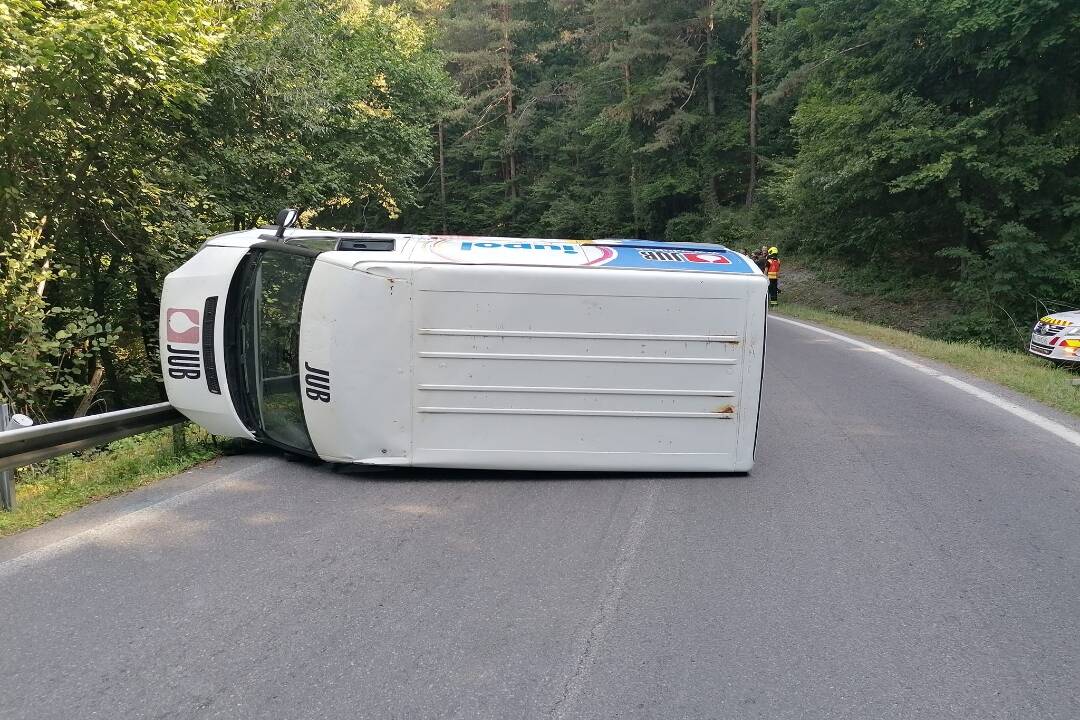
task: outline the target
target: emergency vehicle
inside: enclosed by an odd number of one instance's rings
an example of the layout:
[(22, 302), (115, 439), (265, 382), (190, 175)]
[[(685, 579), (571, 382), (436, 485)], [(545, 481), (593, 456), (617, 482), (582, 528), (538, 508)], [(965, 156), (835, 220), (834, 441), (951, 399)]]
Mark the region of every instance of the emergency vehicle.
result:
[(765, 341), (767, 279), (746, 257), (718, 245), (619, 240), (593, 241), (327, 232), (289, 228), (296, 212), (282, 212), (277, 227), (217, 235), (164, 281), (161, 312), (161, 360), (168, 400), (184, 415), (215, 434), (246, 438), (336, 463), (490, 469), (638, 471), (750, 471), (754, 461)]
[(1038, 356), (1056, 361), (1071, 363), (1080, 362), (1080, 310), (1067, 312), (1057, 313), (1043, 317), (1034, 325), (1029, 342), (1029, 352)]

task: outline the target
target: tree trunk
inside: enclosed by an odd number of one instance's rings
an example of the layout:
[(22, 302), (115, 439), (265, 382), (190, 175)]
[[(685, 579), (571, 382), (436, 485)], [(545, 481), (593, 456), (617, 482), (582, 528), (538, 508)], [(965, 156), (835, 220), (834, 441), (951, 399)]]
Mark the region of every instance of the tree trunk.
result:
[(750, 208), (753, 204), (757, 173), (756, 156), (758, 119), (757, 115), (758, 93), (759, 51), (759, 32), (761, 9), (761, 0), (751, 0), (751, 22), (750, 31), (751, 53), (751, 77), (750, 100), (749, 133), (749, 179), (746, 200), (746, 207)]
[(114, 405), (114, 409), (128, 407), (125, 394), (121, 384), (117, 381), (118, 375), (115, 362), (110, 348), (106, 348), (103, 352), (101, 358), (102, 366), (104, 370), (104, 374), (111, 378), (110, 384), (108, 390), (111, 394), (111, 398)]
[(102, 383), (104, 372), (104, 367), (98, 366), (95, 370), (89, 384), (89, 390), (80, 403), (73, 417), (78, 418), (85, 416), (92, 402)]
[[(636, 156), (631, 152), (630, 161), (630, 186), (632, 210), (634, 227), (634, 233), (635, 237), (641, 237), (640, 226), (640, 218), (638, 196), (638, 184), (636, 160)], [(624, 99), (629, 100), (631, 92), (631, 71), (629, 63), (623, 64), (624, 84)], [(629, 134), (632, 129), (633, 121), (632, 113), (627, 119), (627, 130)]]
[[(46, 283), (44, 277), (38, 284), (37, 289), (37, 293), (40, 298), (44, 298)], [(42, 271), (48, 271), (51, 264), (51, 260), (47, 257), (42, 266)]]
[[(106, 321), (109, 317), (106, 301), (107, 282), (101, 276), (100, 259), (90, 249), (84, 247), (84, 265), (91, 289), (90, 303), (91, 307), (102, 321)], [(100, 361), (101, 365), (94, 370), (94, 375), (91, 380), (91, 386), (99, 370), (103, 371), (103, 375), (110, 378), (109, 388), (117, 407), (126, 407), (125, 397), (121, 387), (113, 356), (113, 348), (108, 346), (101, 350)], [(98, 395), (99, 388), (95, 387), (90, 397)]]
[[(505, 97), (507, 136), (508, 143), (512, 142), (510, 136), (513, 130), (514, 99), (513, 94), (513, 70), (511, 60), (510, 29), (511, 13), (509, 1), (500, 4), (502, 37), (503, 73), (503, 79), (506, 93)], [(511, 198), (518, 198), (516, 165), (515, 154), (511, 143), (508, 148), (507, 164), (508, 170), (509, 194)]]
[(187, 447), (185, 425), (182, 423), (171, 426), (172, 434), (172, 443), (174, 455), (178, 456), (186, 452)]
[(445, 168), (444, 139), (444, 128), (442, 120), (438, 121), (438, 150), (439, 154), (438, 159), (440, 183), (440, 201), (442, 233), (447, 235), (447, 198)]
[[(40, 220), (36, 231), (31, 233), (29, 244), (32, 250), (40, 239), (44, 243), (46, 240), (45, 234), (48, 223), (49, 216), (43, 216)], [(36, 290), (39, 298), (44, 298), (46, 283), (43, 278), (38, 284)], [(42, 266), (43, 271), (48, 271), (50, 267), (50, 259), (47, 257)]]
[[(712, 67), (713, 38), (715, 30), (715, 0), (708, 0), (707, 7), (706, 36), (706, 67), (704, 68), (707, 100), (707, 111), (709, 119), (708, 128), (710, 133), (715, 132), (716, 98)], [(719, 179), (714, 172), (710, 172), (707, 193), (706, 210), (713, 211), (717, 209), (719, 201)]]
[[(715, 30), (715, 0), (708, 0), (707, 6), (706, 35), (706, 52), (707, 62), (711, 63), (713, 44), (713, 38)], [(711, 68), (708, 64), (705, 69), (705, 76), (707, 95), (707, 106), (708, 114), (710, 118), (714, 117), (716, 113), (715, 92)]]
[[(140, 332), (149, 366), (153, 368), (157, 365), (159, 358), (158, 330), (160, 309), (160, 299), (157, 293), (159, 282), (154, 268), (147, 260), (136, 256), (133, 265), (136, 282), (136, 301)], [(158, 395), (161, 401), (167, 401), (163, 383), (157, 382)]]

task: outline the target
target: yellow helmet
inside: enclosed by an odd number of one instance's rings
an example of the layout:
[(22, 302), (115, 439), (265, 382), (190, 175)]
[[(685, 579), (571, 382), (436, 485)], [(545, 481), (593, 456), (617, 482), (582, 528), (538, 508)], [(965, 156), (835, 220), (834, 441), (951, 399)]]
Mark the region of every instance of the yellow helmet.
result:
[(778, 248), (774, 246), (769, 248), (768, 251), (769, 254), (778, 254)]

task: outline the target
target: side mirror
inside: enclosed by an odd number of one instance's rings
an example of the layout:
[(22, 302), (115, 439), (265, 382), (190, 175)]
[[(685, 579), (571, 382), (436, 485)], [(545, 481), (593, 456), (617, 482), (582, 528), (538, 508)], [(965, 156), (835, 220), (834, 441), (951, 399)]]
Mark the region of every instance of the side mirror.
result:
[(285, 230), (295, 224), (298, 218), (298, 210), (291, 208), (286, 208), (279, 212), (276, 219), (277, 230), (276, 235), (279, 238), (283, 238)]

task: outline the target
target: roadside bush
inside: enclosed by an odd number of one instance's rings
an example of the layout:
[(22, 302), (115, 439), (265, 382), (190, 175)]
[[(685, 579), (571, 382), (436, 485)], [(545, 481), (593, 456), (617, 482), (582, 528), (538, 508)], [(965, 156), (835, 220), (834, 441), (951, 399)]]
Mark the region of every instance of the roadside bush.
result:
[(28, 414), (40, 420), (47, 420), (49, 411), (89, 391), (82, 379), (87, 376), (87, 369), (103, 349), (116, 340), (114, 328), (100, 319), (94, 311), (81, 307), (61, 307), (50, 304), (46, 291), (50, 282), (70, 276), (68, 270), (52, 266), (52, 247), (42, 242), (42, 231), (45, 221), (30, 215), (26, 218), (27, 226), (14, 233), (6, 244), (0, 246), (0, 339), (0, 400), (10, 404), (16, 412)]

